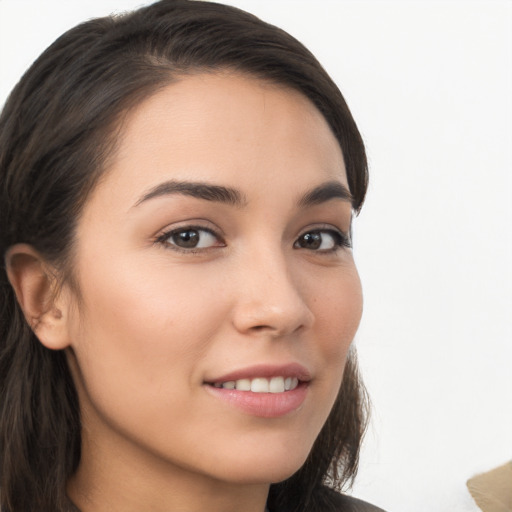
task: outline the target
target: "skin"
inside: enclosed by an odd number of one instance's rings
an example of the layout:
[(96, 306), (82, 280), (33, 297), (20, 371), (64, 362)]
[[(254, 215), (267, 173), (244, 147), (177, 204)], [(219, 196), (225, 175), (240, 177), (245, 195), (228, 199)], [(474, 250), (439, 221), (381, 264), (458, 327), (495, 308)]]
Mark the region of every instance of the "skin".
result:
[[(270, 483), (286, 479), (302, 465), (330, 411), (340, 385), (347, 354), (360, 320), (362, 307), (360, 283), (350, 248), (336, 246), (332, 231), (349, 232), (352, 212), (350, 201), (337, 197), (307, 207), (298, 203), (300, 197), (326, 182), (337, 182), (348, 188), (342, 153), (322, 114), (303, 96), (294, 91), (240, 75), (221, 73), (188, 76), (153, 95), (127, 116), (113, 163), (88, 199), (77, 227), (73, 269), (80, 295), (64, 285), (47, 322), (40, 322), (38, 337), (50, 348), (66, 350), (78, 391), (83, 421), (83, 449), (80, 467), (68, 485), (68, 494), (83, 512), (150, 510), (156, 512), (263, 511)], [(205, 381), (254, 364), (284, 364), (292, 362), (305, 366), (311, 375), (305, 400), (299, 408), (279, 418), (256, 417), (218, 399), (205, 389)], [(236, 205), (173, 193), (140, 200), (157, 186), (169, 180), (200, 182), (235, 188), (243, 201)], [(202, 246), (194, 250), (177, 248), (167, 231), (193, 225), (215, 233), (199, 232)], [(319, 250), (300, 246), (302, 235), (317, 230), (323, 243)]]

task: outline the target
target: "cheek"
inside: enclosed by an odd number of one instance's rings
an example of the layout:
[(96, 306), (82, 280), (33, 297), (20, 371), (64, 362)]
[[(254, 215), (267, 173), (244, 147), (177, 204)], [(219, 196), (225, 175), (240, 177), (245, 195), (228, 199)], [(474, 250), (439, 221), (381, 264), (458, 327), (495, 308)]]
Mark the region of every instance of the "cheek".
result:
[(177, 400), (178, 392), (171, 396), (162, 390), (184, 390), (192, 387), (197, 376), (197, 363), (206, 353), (211, 333), (215, 331), (221, 318), (219, 301), (211, 301), (207, 283), (193, 282), (186, 273), (165, 271), (157, 266), (146, 267), (145, 272), (133, 271), (138, 265), (117, 266), (84, 273), (81, 280), (83, 303), (78, 317), (73, 322), (73, 346), (83, 378), (90, 392), (100, 401), (108, 399), (105, 389), (112, 395), (112, 401), (119, 401), (124, 396), (131, 401), (144, 401), (149, 396), (156, 396), (160, 393), (165, 394), (165, 401)]
[(343, 267), (331, 275), (329, 279), (315, 281), (314, 289), (309, 290), (313, 298), (311, 304), (315, 314), (315, 346), (310, 346), (311, 353), (309, 357), (322, 357), (317, 365), (325, 370), (319, 374), (315, 384), (321, 390), (320, 394), (325, 397), (323, 403), (318, 405), (322, 412), (318, 414), (316, 428), (320, 429), (327, 418), (340, 388), (347, 357), (361, 320), (363, 300), (360, 280), (355, 266), (352, 261), (351, 264)]
[(324, 340), (324, 349), (328, 364), (344, 364), (345, 357), (357, 331), (361, 319), (363, 300), (360, 280), (355, 265), (340, 270), (338, 278), (329, 279), (322, 288), (315, 296), (313, 300), (317, 327), (319, 331), (319, 339)]
[(112, 337), (112, 346), (116, 348), (116, 338), (124, 351), (131, 348), (152, 352), (160, 348), (168, 351), (171, 346), (177, 348), (190, 346), (195, 331), (208, 328), (209, 323), (216, 317), (216, 301), (212, 301), (209, 287), (215, 288), (215, 283), (193, 276), (186, 272), (161, 265), (151, 265), (144, 261), (140, 266), (136, 261), (125, 265), (107, 266), (86, 274), (82, 277), (84, 305), (81, 326), (86, 330), (100, 331), (101, 335)]

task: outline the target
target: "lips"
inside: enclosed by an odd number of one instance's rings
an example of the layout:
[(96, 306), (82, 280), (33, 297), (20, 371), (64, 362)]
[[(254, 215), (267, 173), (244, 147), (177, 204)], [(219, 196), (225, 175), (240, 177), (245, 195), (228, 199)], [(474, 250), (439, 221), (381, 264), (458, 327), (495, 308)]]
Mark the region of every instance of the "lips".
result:
[(222, 376), (205, 381), (205, 389), (211, 394), (225, 403), (247, 414), (260, 417), (271, 418), (284, 416), (300, 408), (307, 396), (311, 374), (306, 368), (299, 364), (292, 363), (279, 366), (259, 365), (229, 373)]

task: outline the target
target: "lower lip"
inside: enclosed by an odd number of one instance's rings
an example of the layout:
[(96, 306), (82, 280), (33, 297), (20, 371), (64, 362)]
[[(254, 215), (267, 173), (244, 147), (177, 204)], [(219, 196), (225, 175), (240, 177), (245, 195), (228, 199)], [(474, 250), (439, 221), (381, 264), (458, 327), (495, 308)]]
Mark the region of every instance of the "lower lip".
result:
[(295, 389), (280, 393), (257, 393), (249, 391), (241, 391), (214, 387), (209, 385), (204, 386), (210, 393), (247, 414), (264, 418), (276, 418), (284, 416), (296, 410), (301, 406), (307, 395), (308, 383), (300, 383)]

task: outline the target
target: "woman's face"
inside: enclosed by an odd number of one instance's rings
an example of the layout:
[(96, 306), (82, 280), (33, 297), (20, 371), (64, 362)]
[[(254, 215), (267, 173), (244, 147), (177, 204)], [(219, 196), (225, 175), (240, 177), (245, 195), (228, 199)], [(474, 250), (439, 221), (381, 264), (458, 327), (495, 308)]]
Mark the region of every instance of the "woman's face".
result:
[(324, 118), (302, 94), (251, 78), (221, 73), (189, 76), (165, 88), (140, 105), (126, 120), (115, 159), (87, 202), (77, 228), (75, 274), (81, 294), (66, 308), (72, 371), (77, 384), (83, 418), (84, 464), (95, 450), (106, 460), (121, 456), (124, 465), (142, 460), (176, 472), (182, 471), (231, 482), (258, 483), (280, 481), (301, 467), (330, 411), (338, 391), (348, 350), (360, 320), (362, 305), (360, 283), (349, 245), (351, 206), (342, 153)]

